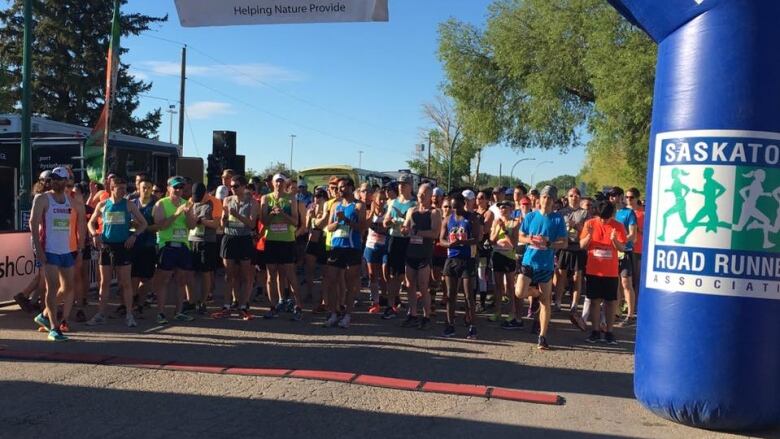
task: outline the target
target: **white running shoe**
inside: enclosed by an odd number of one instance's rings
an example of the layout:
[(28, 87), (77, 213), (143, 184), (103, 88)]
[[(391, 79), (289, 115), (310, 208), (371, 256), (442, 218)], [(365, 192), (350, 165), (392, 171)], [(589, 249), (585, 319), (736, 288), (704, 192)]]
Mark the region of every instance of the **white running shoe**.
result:
[(137, 323), (132, 313), (128, 313), (126, 317), (126, 323), (129, 328), (137, 327)]
[(342, 318), (338, 323), (338, 326), (345, 329), (349, 327), (351, 320), (350, 314), (345, 314)]
[(87, 326), (93, 326), (102, 325), (106, 324), (106, 318), (99, 312), (98, 312), (88, 321), (86, 323)]

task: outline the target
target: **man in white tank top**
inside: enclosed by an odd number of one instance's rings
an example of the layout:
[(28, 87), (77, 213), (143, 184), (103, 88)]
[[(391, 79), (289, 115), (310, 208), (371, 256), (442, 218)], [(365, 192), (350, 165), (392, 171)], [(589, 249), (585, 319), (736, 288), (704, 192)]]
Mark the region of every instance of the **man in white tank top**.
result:
[[(29, 226), (35, 252), (43, 268), (46, 288), (45, 301), (45, 310), (34, 319), (36, 323), (49, 331), (48, 339), (52, 341), (64, 341), (68, 339), (61, 331), (57, 315), (57, 293), (59, 288), (67, 294), (73, 287), (75, 258), (74, 253), (80, 252), (84, 244), (83, 240), (71, 241), (72, 230), (79, 225), (73, 223), (71, 213), (72, 207), (69, 199), (64, 192), (66, 181), (70, 175), (65, 167), (56, 167), (51, 174), (51, 190), (34, 198)], [(85, 220), (78, 215), (76, 223)]]

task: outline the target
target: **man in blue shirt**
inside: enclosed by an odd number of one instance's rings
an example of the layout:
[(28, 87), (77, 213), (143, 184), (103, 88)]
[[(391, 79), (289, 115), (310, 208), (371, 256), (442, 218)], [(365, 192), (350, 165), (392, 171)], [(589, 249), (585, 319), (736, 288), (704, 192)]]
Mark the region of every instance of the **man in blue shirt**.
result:
[[(544, 350), (549, 348), (546, 338), (551, 316), (552, 281), (554, 270), (554, 250), (566, 248), (567, 244), (567, 231), (565, 222), (562, 216), (552, 211), (554, 202), (557, 198), (557, 190), (556, 186), (546, 185), (540, 193), (540, 209), (529, 213), (524, 219), (520, 227), (518, 243), (526, 245), (526, 250), (522, 260), (520, 274), (517, 279), (515, 294), (519, 300), (529, 296), (536, 298), (541, 302), (540, 321), (540, 331), (538, 341), (538, 348)], [(538, 290), (529, 290), (530, 285), (538, 285)]]
[[(627, 234), (627, 242), (625, 246), (625, 250), (620, 258), (619, 269), (621, 286), (623, 297), (627, 305), (627, 313), (623, 320), (616, 326), (631, 326), (635, 324), (635, 301), (636, 297), (633, 285), (634, 268), (633, 255), (633, 246), (636, 239), (638, 229), (638, 225), (636, 213), (629, 207), (626, 206), (624, 192), (622, 188), (616, 186), (610, 190), (608, 195), (611, 203), (615, 205), (616, 212), (615, 219), (625, 227)], [(622, 297), (619, 293), (618, 298)]]

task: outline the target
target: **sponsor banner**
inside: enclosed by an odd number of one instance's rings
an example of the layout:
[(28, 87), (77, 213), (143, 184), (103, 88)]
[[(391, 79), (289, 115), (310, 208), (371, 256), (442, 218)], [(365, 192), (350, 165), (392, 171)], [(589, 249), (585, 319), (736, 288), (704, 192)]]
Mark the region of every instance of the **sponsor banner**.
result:
[(654, 160), (655, 170), (652, 183), (651, 213), (648, 249), (646, 287), (670, 291), (761, 298), (780, 299), (780, 180), (780, 133), (725, 130), (699, 130), (657, 134)]
[(185, 27), (274, 24), (389, 21), (388, 4), (387, 0), (246, 0), (175, 0), (181, 25)]
[(0, 235), (0, 302), (5, 302), (12, 301), (15, 294), (23, 290), (35, 277), (37, 270), (32, 249), (30, 233), (5, 233)]

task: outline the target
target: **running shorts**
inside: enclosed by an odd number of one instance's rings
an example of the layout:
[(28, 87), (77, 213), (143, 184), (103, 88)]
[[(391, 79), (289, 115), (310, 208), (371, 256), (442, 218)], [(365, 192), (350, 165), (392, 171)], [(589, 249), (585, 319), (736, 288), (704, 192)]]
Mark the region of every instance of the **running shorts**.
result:
[(297, 255), (296, 243), (294, 242), (276, 241), (266, 240), (265, 247), (265, 263), (268, 265), (281, 265), (294, 264), (296, 263)]
[(195, 242), (190, 242), (192, 258), (192, 266), (194, 271), (199, 273), (212, 272), (216, 270), (219, 257), (218, 254), (217, 243), (215, 242), (193, 241)]
[(449, 277), (461, 279), (476, 277), (476, 260), (473, 258), (447, 258), (443, 270), (443, 275)]
[(520, 270), (522, 275), (530, 279), (532, 284), (532, 285), (546, 283), (551, 281), (553, 276), (553, 270), (544, 270), (536, 269), (528, 265), (522, 265)]
[(192, 271), (192, 256), (190, 250), (183, 243), (168, 243), (163, 247), (159, 249), (158, 256), (158, 260), (157, 269), (164, 271), (172, 271), (177, 270)]
[(153, 246), (136, 246), (132, 251), (132, 257), (131, 278), (150, 279), (154, 276), (157, 259), (157, 248)]
[(100, 252), (99, 266), (105, 266), (120, 267), (127, 266), (132, 264), (132, 259), (131, 250), (126, 248), (125, 247), (124, 243), (104, 243)]
[(597, 299), (608, 301), (616, 301), (618, 296), (617, 294), (619, 283), (619, 279), (616, 277), (607, 277), (587, 275), (586, 297), (592, 300)]
[(255, 247), (251, 236), (245, 235), (238, 236), (232, 235), (224, 235), (220, 251), (220, 257), (223, 259), (233, 261), (252, 261), (254, 257)]

